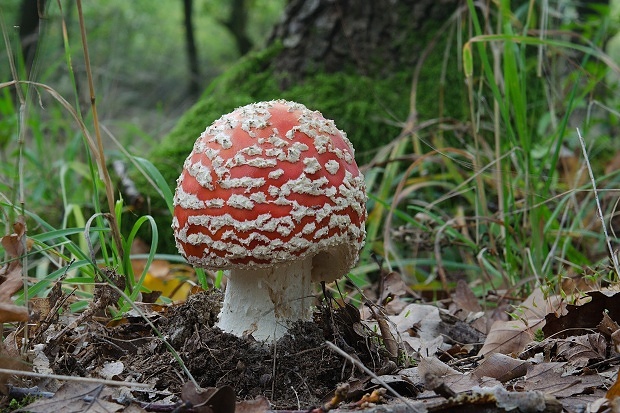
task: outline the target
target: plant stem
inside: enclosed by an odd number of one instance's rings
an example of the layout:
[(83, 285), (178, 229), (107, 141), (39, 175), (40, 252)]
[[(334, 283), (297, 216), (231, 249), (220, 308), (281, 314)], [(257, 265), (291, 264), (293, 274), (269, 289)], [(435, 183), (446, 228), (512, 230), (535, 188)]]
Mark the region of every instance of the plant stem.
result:
[(115, 209), (115, 201), (113, 189), (111, 181), (106, 164), (98, 117), (97, 112), (95, 91), (91, 68), (84, 20), (81, 0), (77, 0), (77, 5), (82, 42), (83, 48), (85, 65), (88, 82), (95, 135), (98, 147), (98, 157), (97, 162), (99, 167), (99, 171), (104, 182), (106, 192), (106, 196), (110, 213), (107, 217), (110, 223), (112, 236), (121, 262), (123, 261), (123, 251), (121, 238), (116, 217), (114, 213)]
[(590, 164), (584, 140), (578, 127), (577, 129), (577, 133), (582, 149), (585, 161), (590, 178), (597, 207), (597, 211), (600, 219), (609, 254), (616, 274), (616, 278), (620, 277), (620, 265), (618, 261), (618, 258), (612, 247), (610, 238), (606, 227), (605, 220), (599, 198), (593, 171)]

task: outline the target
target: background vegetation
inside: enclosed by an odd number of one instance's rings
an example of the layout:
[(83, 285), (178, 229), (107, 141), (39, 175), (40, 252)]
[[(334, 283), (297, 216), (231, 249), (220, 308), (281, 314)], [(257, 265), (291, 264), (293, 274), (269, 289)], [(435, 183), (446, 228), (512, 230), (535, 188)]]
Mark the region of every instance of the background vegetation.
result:
[[(618, 24), (607, 8), (580, 14), (575, 4), (524, 3), (510, 5), (506, 0), (483, 7), (468, 1), (446, 23), (440, 43), (428, 40), (430, 58), (384, 79), (341, 73), (318, 73), (304, 83), (281, 91), (268, 63), (280, 46), (261, 47), (284, 6), (283, 1), (256, 0), (249, 3), (252, 11), (247, 29), (258, 50), (239, 61), (235, 40), (220, 22), (228, 15), (227, 1), (197, 3), (195, 23), (204, 93), (196, 106), (188, 91), (181, 2), (119, 1), (83, 5), (91, 70), (85, 64), (77, 11), (72, 2), (50, 2), (46, 10), (42, 37), (32, 71), (28, 75), (19, 54), (20, 46), (15, 27), (19, 2), (11, 0), (1, 6), (4, 44), (0, 67), (3, 82), (0, 91), (0, 218), (8, 235), (18, 215), (27, 215), (29, 251), (23, 265), (31, 279), (28, 296), (41, 294), (61, 277), (67, 285), (91, 283), (98, 271), (92, 261), (112, 267), (127, 276), (129, 298), (136, 298), (153, 259), (182, 262), (170, 249), (168, 208), (176, 171), (198, 134), (213, 119), (248, 101), (280, 97), (297, 100), (322, 111), (350, 134), (358, 147), (370, 194), (367, 245), (353, 276), (359, 287), (369, 286), (379, 272), (373, 255), (384, 261), (385, 268), (399, 271), (412, 287), (437, 293), (450, 288), (458, 278), (474, 281), (480, 293), (540, 285), (558, 288), (564, 278), (586, 274), (600, 283), (615, 280), (616, 229), (617, 173), (617, 64), (609, 53)], [(145, 206), (131, 203), (122, 184), (122, 177), (136, 181)], [(120, 159), (130, 172), (113, 175), (114, 185), (101, 172)], [(598, 189), (608, 238), (599, 219), (593, 181)], [(89, 74), (96, 93), (97, 119), (90, 105)], [(594, 180), (590, 179), (577, 129), (583, 137)], [(145, 232), (145, 249), (135, 249), (138, 234)], [(136, 272), (135, 259), (147, 259), (147, 264)], [(321, 93), (341, 86), (343, 95)], [(105, 159), (96, 156), (100, 141)], [(88, 287), (78, 290), (88, 299)]]

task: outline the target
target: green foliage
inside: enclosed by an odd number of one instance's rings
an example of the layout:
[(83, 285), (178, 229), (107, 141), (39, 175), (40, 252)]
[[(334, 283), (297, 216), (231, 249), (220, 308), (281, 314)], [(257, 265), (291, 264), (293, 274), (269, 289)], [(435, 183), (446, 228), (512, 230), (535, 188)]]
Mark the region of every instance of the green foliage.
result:
[(376, 79), (356, 74), (338, 72), (336, 73), (319, 73), (306, 79), (300, 84), (283, 91), (276, 91), (272, 94), (288, 100), (301, 102), (308, 107), (319, 111), (327, 118), (334, 119), (338, 127), (346, 132), (355, 147), (358, 162), (363, 163), (376, 153), (377, 148), (391, 141), (400, 132), (400, 124), (406, 117), (408, 95), (401, 93), (410, 85), (411, 79), (410, 73), (406, 72), (398, 73), (384, 79)]
[[(164, 215), (170, 212), (172, 194), (169, 185), (152, 163), (131, 153), (141, 153), (157, 140), (149, 132), (161, 130), (177, 108), (186, 105), (185, 86), (178, 83), (186, 78), (182, 4), (156, 5), (152, 2), (140, 0), (130, 3), (114, 0), (100, 4), (83, 2), (84, 28), (75, 3), (47, 2), (41, 25), (37, 54), (32, 70), (28, 75), (21, 60), (18, 30), (20, 0), (10, 0), (1, 6), (3, 44), (10, 47), (1, 53), (0, 61), (12, 63), (0, 65), (0, 76), (14, 80), (0, 86), (0, 217), (4, 233), (9, 233), (17, 216), (26, 214), (30, 240), (35, 242), (28, 254), (29, 269), (36, 274), (34, 282), (21, 298), (42, 294), (63, 277), (65, 285), (84, 285), (106, 276), (96, 269), (101, 265), (112, 267), (126, 278), (128, 300), (133, 300), (142, 289), (146, 271), (157, 250), (159, 230), (150, 214), (138, 214), (121, 200), (115, 201), (118, 191), (106, 177), (109, 160), (120, 160), (132, 165), (146, 177), (143, 183), (152, 188)], [(237, 58), (234, 42), (218, 15), (197, 8), (194, 20), (205, 84)], [(254, 0), (248, 4), (254, 8), (248, 20), (248, 30), (257, 45), (262, 43), (283, 5), (282, 0)], [(131, 248), (139, 232), (150, 246), (144, 258), (148, 261), (146, 268), (141, 274), (133, 274)], [(80, 34), (83, 27), (87, 33), (90, 61), (95, 73), (85, 72), (84, 47)], [(93, 76), (99, 119), (95, 119), (88, 97), (89, 82)], [(80, 287), (77, 294), (84, 298), (91, 297), (92, 287)], [(200, 281), (206, 287), (205, 273), (199, 273)], [(166, 259), (183, 262), (177, 255)], [(0, 255), (7, 252), (0, 246)], [(169, 229), (168, 221), (162, 227)]]
[[(512, 11), (507, 1), (496, 3), (498, 21), (480, 21), (471, 1), (468, 15), (475, 33), (461, 46), (467, 97), (469, 101), (469, 117), (411, 133), (395, 141), (382, 152), (379, 165), (366, 174), (372, 194), (368, 224), (370, 249), (386, 258), (390, 268), (397, 269), (414, 282), (429, 284), (439, 279), (446, 290), (455, 278), (483, 279), (486, 286), (513, 286), (526, 281), (540, 285), (557, 281), (559, 275), (581, 270), (606, 255), (604, 235), (594, 211), (593, 188), (578, 169), (583, 155), (571, 123), (578, 125), (586, 137), (599, 188), (615, 188), (618, 184), (617, 174), (604, 174), (605, 160), (618, 151), (618, 144), (610, 141), (606, 133), (616, 117), (609, 109), (594, 110), (612, 95), (601, 83), (618, 69), (617, 65), (594, 44), (604, 38), (607, 28), (606, 15), (599, 16), (599, 24), (589, 26), (592, 43), (587, 46), (545, 33), (535, 37), (526, 34), (533, 24), (540, 24), (536, 9)], [(614, 209), (609, 200), (604, 203), (606, 217), (610, 217)], [(413, 153), (412, 162), (397, 161)], [(580, 62), (574, 71), (566, 64)], [(590, 111), (597, 113), (598, 120), (589, 115)]]
[(26, 395), (26, 396), (20, 399), (11, 399), (8, 404), (8, 406), (0, 408), (0, 413), (8, 413), (16, 411), (38, 400), (38, 397), (30, 395)]
[[(385, 258), (390, 268), (397, 268), (413, 282), (431, 283), (438, 279), (446, 289), (453, 277), (484, 277), (488, 286), (513, 285), (526, 278), (540, 283), (568, 270), (562, 263), (569, 261), (574, 268), (588, 265), (603, 243), (602, 232), (585, 230), (591, 225), (592, 194), (576, 199), (573, 191), (589, 189), (585, 181), (576, 179), (575, 171), (561, 175), (561, 148), (578, 148), (574, 134), (568, 127), (569, 120), (586, 110), (609, 71), (609, 58), (598, 49), (557, 38), (527, 36), (527, 28), (540, 23), (537, 10), (511, 9), (506, 1), (498, 4), (497, 22), (481, 22), (471, 9), (463, 15), (470, 19), (475, 33), (470, 39), (466, 33), (441, 37), (417, 68), (406, 68), (387, 77), (369, 77), (345, 71), (334, 73), (319, 72), (283, 91), (279, 86), (282, 80), (271, 69), (270, 61), (280, 51), (276, 45), (260, 54), (249, 56), (213, 82), (200, 100), (150, 156), (168, 182), (174, 182), (196, 138), (213, 120), (237, 107), (255, 101), (280, 98), (299, 101), (333, 119), (352, 139), (359, 164), (371, 162), (365, 176), (371, 197), (367, 224), (368, 240), (359, 266), (352, 274), (359, 286), (368, 282), (367, 275), (377, 270), (370, 257), (373, 252)], [(566, 59), (580, 58), (586, 74), (564, 70)], [(589, 156), (609, 157), (611, 152), (595, 148), (611, 143), (603, 134)], [(592, 38), (601, 38), (606, 25), (588, 25)], [(605, 186), (614, 185), (617, 178), (598, 175)], [(459, 31), (456, 18), (445, 33)], [(544, 76), (538, 68), (551, 67)], [(430, 42), (432, 33), (424, 36)]]
[[(103, 145), (100, 125), (92, 106), (81, 104), (79, 80), (89, 86), (93, 78), (90, 72), (78, 80), (72, 71), (77, 62), (73, 55), (83, 56), (78, 47), (88, 48), (80, 40), (63, 35), (66, 76), (58, 90), (43, 82), (21, 81), (27, 77), (20, 65), (19, 51), (8, 50), (4, 52), (10, 63), (12, 81), (0, 84), (0, 210), (3, 234), (12, 233), (12, 226), (19, 216), (26, 216), (28, 252), (22, 257), (12, 257), (10, 251), (0, 245), (0, 255), (5, 260), (20, 260), (30, 283), (16, 296), (16, 303), (23, 304), (30, 298), (46, 294), (49, 289), (60, 282), (66, 288), (75, 288), (73, 293), (79, 300), (71, 305), (72, 310), (82, 310), (92, 298), (95, 282), (101, 281), (120, 287), (117, 307), (120, 312), (129, 309), (140, 293), (148, 290), (143, 286), (149, 266), (156, 256), (159, 232), (152, 217), (144, 214), (121, 230), (130, 209), (120, 200), (115, 200), (116, 192), (109, 177), (107, 156), (135, 163), (158, 189), (165, 203), (171, 203), (171, 192), (156, 169), (146, 160), (131, 156), (106, 128), (110, 140), (119, 144), (116, 148)], [(137, 233), (148, 226), (150, 245), (145, 255), (146, 265), (140, 274), (134, 274), (132, 249)], [(49, 5), (50, 20), (63, 14)], [(10, 36), (2, 24), (3, 36), (7, 40)], [(169, 260), (182, 262), (177, 255)], [(31, 76), (39, 75), (35, 67)], [(123, 279), (121, 283), (116, 277), (116, 273)], [(42, 50), (46, 51), (44, 38)], [(111, 271), (101, 271), (102, 266)], [(49, 72), (44, 75), (54, 78)], [(206, 286), (204, 276), (201, 283)]]

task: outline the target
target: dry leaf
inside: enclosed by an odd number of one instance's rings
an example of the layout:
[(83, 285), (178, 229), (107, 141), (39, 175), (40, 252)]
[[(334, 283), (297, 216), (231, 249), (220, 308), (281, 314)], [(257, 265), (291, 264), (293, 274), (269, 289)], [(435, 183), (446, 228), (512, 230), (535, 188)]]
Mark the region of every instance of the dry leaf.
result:
[(611, 336), (612, 341), (614, 345), (616, 352), (619, 352), (620, 354), (620, 330), (616, 330)]
[(574, 334), (575, 329), (583, 329), (588, 330), (595, 329), (601, 322), (603, 318), (603, 313), (607, 312), (609, 317), (613, 320), (620, 320), (620, 295), (613, 291), (592, 291), (587, 293), (576, 305), (566, 305), (566, 311), (562, 313), (559, 317), (553, 314), (547, 315), (545, 324), (543, 331), (546, 337), (565, 337), (570, 334)]
[(489, 319), (484, 313), (479, 301), (465, 280), (459, 280), (455, 290), (452, 295), (452, 302), (449, 308), (450, 313), (464, 322), (466, 322), (470, 328), (474, 329), (482, 333), (486, 336), (489, 326)]
[(519, 318), (515, 320), (505, 321), (496, 321), (491, 327), (484, 344), (479, 353), (481, 355), (486, 355), (490, 353), (497, 352), (508, 354), (521, 352), (527, 344), (531, 342), (535, 332), (545, 326), (545, 315), (552, 313), (562, 313), (564, 304), (561, 298), (557, 296), (545, 297), (540, 289), (536, 289), (518, 308), (515, 313)]
[[(391, 387), (399, 394), (404, 397), (411, 397), (415, 398), (421, 391), (419, 383), (415, 383), (407, 378), (407, 376), (403, 374), (393, 374), (389, 375), (382, 375), (371, 379), (368, 385), (361, 394), (368, 393), (378, 386), (382, 386), (384, 382)], [(347, 397), (354, 400), (361, 398), (362, 395), (355, 395), (349, 390)]]
[(528, 367), (531, 363), (513, 358), (509, 356), (499, 353), (492, 353), (471, 373), (479, 378), (486, 377), (491, 377), (503, 382), (525, 375)]
[(116, 403), (110, 402), (105, 399), (112, 393), (102, 385), (95, 383), (68, 382), (61, 386), (52, 398), (38, 400), (16, 411), (17, 412), (47, 413), (54, 412), (79, 412), (100, 413), (109, 413), (118, 412), (124, 409), (124, 406)]
[(456, 288), (453, 294), (452, 299), (455, 305), (458, 309), (463, 311), (476, 313), (482, 311), (482, 307), (481, 307), (477, 298), (467, 283), (463, 280), (458, 280)]
[(381, 294), (381, 302), (385, 302), (388, 297), (397, 298), (407, 295), (410, 296), (415, 296), (415, 293), (407, 285), (403, 280), (401, 274), (395, 271), (391, 271), (382, 279), (383, 290)]
[(599, 333), (595, 333), (586, 335), (570, 337), (566, 339), (558, 340), (557, 345), (557, 357), (565, 360), (575, 367), (584, 367), (594, 360), (601, 360), (605, 358), (606, 354), (606, 341), (603, 335)]
[(470, 390), (474, 386), (493, 386), (501, 384), (496, 380), (489, 378), (482, 379), (472, 374), (464, 374), (450, 367), (435, 357), (422, 357), (417, 368), (417, 373), (426, 383), (430, 380), (441, 383), (445, 387), (449, 389), (454, 393), (458, 393)]
[[(26, 370), (29, 366), (26, 362), (22, 361), (20, 357), (19, 351), (13, 348), (9, 348), (4, 344), (8, 341), (5, 340), (5, 342), (0, 341), (0, 366), (5, 369), (12, 370)], [(8, 392), (6, 385), (8, 381), (12, 375), (5, 373), (0, 373), (0, 393), (7, 394)]]
[(22, 239), (25, 233), (26, 229), (25, 221), (23, 216), (19, 216), (17, 222), (13, 224), (14, 233), (4, 236), (0, 238), (0, 242), (5, 249), (8, 255), (12, 258), (18, 258), (23, 255), (25, 251)]
[(246, 400), (236, 403), (235, 413), (263, 413), (270, 410), (270, 404), (267, 398), (263, 396), (259, 396), (252, 400)]
[(194, 411), (200, 413), (234, 413), (236, 398), (233, 388), (229, 386), (224, 386), (216, 388), (196, 389), (193, 383), (188, 382), (183, 385), (181, 395), (181, 399), (185, 402), (191, 403)]
[(22, 264), (18, 261), (12, 261), (9, 263), (4, 265), (0, 270), (0, 302), (10, 302), (13, 295), (21, 289), (23, 285), (22, 274)]
[(418, 366), (418, 374), (423, 378), (426, 374), (430, 374), (434, 375), (438, 377), (443, 377), (451, 375), (460, 375), (463, 374), (434, 357), (421, 357)]
[(21, 262), (16, 259), (20, 257), (25, 253), (22, 238), (24, 236), (26, 227), (24, 222), (24, 218), (20, 216), (14, 226), (14, 233), (1, 237), (0, 242), (5, 249), (7, 253), (13, 260), (8, 262), (0, 268), (0, 323), (9, 322), (20, 322), (28, 320), (28, 313), (27, 309), (13, 304), (11, 297), (21, 289), (23, 285)]
[(17, 322), (25, 322), (29, 320), (27, 308), (10, 303), (4, 302), (0, 302), (0, 323)]
[[(469, 323), (463, 321), (456, 316), (451, 314), (444, 310), (440, 310), (439, 314), (442, 321), (440, 325), (442, 335), (456, 343), (465, 344), (473, 344), (478, 345), (485, 340), (486, 334), (484, 334)], [(481, 321), (480, 319), (475, 321)]]
[(603, 314), (603, 320), (599, 323), (597, 327), (599, 331), (609, 337), (611, 336), (620, 329), (620, 327), (616, 321), (612, 320), (606, 311)]
[(501, 321), (495, 321), (491, 327), (484, 344), (479, 353), (481, 355), (486, 355), (490, 353), (497, 352), (507, 354), (514, 354), (520, 352), (526, 345), (532, 341), (534, 331), (544, 325), (544, 319), (532, 320), (526, 324), (523, 320)]
[(567, 363), (561, 362), (545, 362), (547, 363), (535, 364), (529, 367), (524, 385), (524, 390), (528, 391), (533, 390), (537, 390), (554, 396), (558, 398), (562, 398), (583, 393), (590, 389), (598, 387), (603, 385), (603, 379), (598, 375), (585, 375), (579, 376), (565, 375)]
[(104, 378), (108, 380), (112, 380), (113, 379), (124, 371), (124, 364), (120, 361), (115, 362), (105, 362), (99, 371), (99, 375)]
[(607, 392), (605, 396), (608, 400), (611, 400), (620, 396), (620, 374), (618, 374), (614, 383), (609, 389)]
[(122, 413), (145, 413), (148, 411), (146, 410), (140, 406), (134, 403), (133, 403), (123, 409)]
[(412, 304), (408, 304), (399, 315), (389, 316), (390, 326), (395, 329), (394, 335), (410, 346), (412, 350), (423, 356), (429, 356), (434, 354), (443, 343), (442, 332), (440, 326), (441, 320), (438, 308), (432, 305)]

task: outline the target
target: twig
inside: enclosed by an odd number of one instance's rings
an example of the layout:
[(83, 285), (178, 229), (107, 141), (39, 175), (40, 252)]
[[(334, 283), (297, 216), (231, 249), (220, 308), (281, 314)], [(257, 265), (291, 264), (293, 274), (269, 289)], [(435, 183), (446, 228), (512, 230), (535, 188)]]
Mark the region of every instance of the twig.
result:
[(96, 383), (111, 386), (133, 387), (142, 388), (152, 388), (151, 385), (144, 383), (129, 382), (84, 377), (68, 376), (64, 375), (44, 374), (32, 372), (0, 368), (0, 373), (7, 374), (30, 377), (45, 378), (51, 378), (64, 381), (72, 381), (88, 383)]
[(620, 265), (618, 261), (618, 258), (613, 249), (611, 244), (611, 240), (608, 233), (602, 209), (599, 198), (594, 175), (589, 160), (584, 140), (578, 127), (577, 129), (577, 133), (582, 149), (585, 161), (591, 181), (598, 214), (600, 219), (606, 242), (614, 269), (616, 273), (616, 277), (620, 277)]
[(15, 387), (9, 385), (8, 397), (12, 399), (16, 399), (20, 400), (28, 396), (32, 397), (41, 398), (52, 398), (54, 395), (54, 393), (40, 390), (37, 386), (30, 388)]
[(325, 341), (325, 344), (332, 350), (349, 361), (370, 376), (407, 406), (412, 412), (417, 413), (421, 413), (427, 409), (416, 406), (409, 401), (397, 392), (388, 384), (369, 369), (365, 365), (348, 354), (334, 344), (329, 341)]

